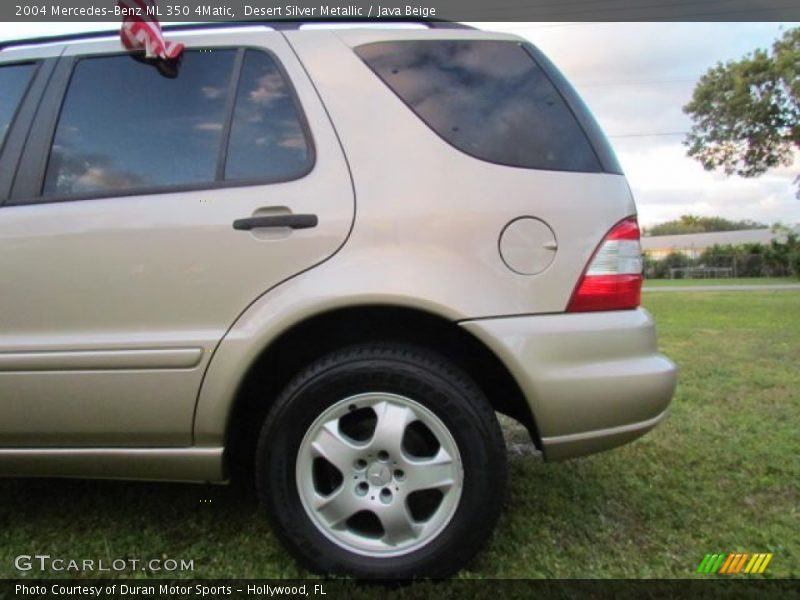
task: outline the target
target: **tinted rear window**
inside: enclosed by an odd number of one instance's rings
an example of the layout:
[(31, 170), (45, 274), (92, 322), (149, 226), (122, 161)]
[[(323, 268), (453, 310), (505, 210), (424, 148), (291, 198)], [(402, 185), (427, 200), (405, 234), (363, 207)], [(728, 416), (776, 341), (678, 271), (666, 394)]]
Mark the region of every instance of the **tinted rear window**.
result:
[(357, 48), (358, 55), (431, 129), (456, 148), (479, 159), (510, 166), (563, 171), (600, 172), (602, 167), (586, 135), (560, 94), (523, 45), (514, 42), (428, 40), (372, 43)]
[(13, 65), (0, 67), (0, 148), (2, 147), (5, 137), (32, 76), (35, 66), (31, 64)]

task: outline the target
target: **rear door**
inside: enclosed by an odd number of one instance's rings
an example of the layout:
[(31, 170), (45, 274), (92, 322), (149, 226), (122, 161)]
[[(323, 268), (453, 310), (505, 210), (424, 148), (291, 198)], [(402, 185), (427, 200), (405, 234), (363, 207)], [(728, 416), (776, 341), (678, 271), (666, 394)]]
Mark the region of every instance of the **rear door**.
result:
[(177, 446), (190, 444), (193, 413), (202, 374), (218, 341), (246, 306), (274, 285), (330, 257), (344, 242), (353, 220), (354, 198), (347, 167), (332, 126), (309, 80), (281, 34), (259, 27), (171, 35), (188, 46), (176, 78), (121, 53), (118, 39), (75, 43), (67, 48), (54, 71), (34, 121), (9, 197), (0, 214), (0, 446)]

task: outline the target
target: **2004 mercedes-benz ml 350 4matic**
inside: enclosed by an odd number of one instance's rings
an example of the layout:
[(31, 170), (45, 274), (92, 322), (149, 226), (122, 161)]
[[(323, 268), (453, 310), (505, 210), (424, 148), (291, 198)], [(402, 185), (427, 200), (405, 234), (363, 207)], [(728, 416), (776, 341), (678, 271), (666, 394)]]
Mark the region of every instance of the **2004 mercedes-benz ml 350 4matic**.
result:
[(247, 24), (243, 26), (185, 28), (167, 35), (187, 44), (177, 77), (120, 51), (119, 38), (107, 35), (10, 44), (0, 52), (0, 434), (0, 474), (7, 476), (68, 476), (224, 482), (239, 471), (251, 473), (276, 533), (304, 564), (319, 571), (369, 577), (445, 576), (466, 563), (489, 536), (501, 510), (507, 470), (497, 412), (523, 422), (545, 460), (558, 460), (612, 448), (642, 435), (661, 420), (675, 388), (676, 366), (657, 352), (653, 319), (639, 307), (642, 264), (635, 206), (625, 178), (601, 130), (571, 87), (542, 53), (521, 38), (455, 27), (311, 28)]

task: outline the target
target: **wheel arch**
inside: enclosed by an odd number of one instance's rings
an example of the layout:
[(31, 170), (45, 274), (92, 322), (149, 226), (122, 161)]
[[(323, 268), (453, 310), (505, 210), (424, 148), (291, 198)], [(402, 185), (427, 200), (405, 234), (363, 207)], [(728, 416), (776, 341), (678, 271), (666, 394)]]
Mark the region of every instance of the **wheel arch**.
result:
[(234, 476), (249, 472), (260, 425), (279, 392), (300, 369), (317, 359), (337, 349), (355, 344), (380, 341), (407, 343), (438, 353), (469, 374), (485, 394), (496, 411), (508, 415), (526, 426), (536, 446), (540, 448), (540, 440), (533, 416), (520, 386), (505, 365), (482, 341), (450, 319), (426, 310), (407, 306), (387, 304), (365, 304), (325, 310), (308, 315), (286, 327), (261, 348), (240, 376), (238, 387), (228, 411), (224, 434), (227, 462)]

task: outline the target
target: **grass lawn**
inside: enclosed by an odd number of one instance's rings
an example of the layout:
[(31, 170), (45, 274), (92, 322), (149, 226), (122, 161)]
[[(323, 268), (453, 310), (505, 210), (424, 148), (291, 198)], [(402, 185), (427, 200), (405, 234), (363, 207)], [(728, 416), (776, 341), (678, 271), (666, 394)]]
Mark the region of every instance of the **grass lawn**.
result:
[[(669, 418), (652, 433), (632, 445), (592, 457), (556, 464), (543, 464), (519, 451), (510, 452), (510, 486), (505, 514), (490, 545), (460, 578), (554, 578), (701, 577), (693, 573), (706, 553), (739, 551), (775, 553), (766, 576), (800, 578), (800, 293), (776, 292), (647, 295), (644, 302), (657, 318), (662, 349), (681, 366), (680, 385)], [(264, 521), (255, 501), (241, 490), (225, 487), (163, 484), (45, 480), (0, 480), (0, 577), (19, 577), (11, 562), (19, 553), (109, 560), (122, 557), (194, 559), (194, 577), (306, 577), (280, 546)], [(507, 429), (512, 442), (522, 440), (518, 427)], [(446, 585), (437, 588), (437, 596), (448, 590)]]
[(800, 284), (800, 279), (796, 277), (758, 277), (748, 278), (744, 277), (742, 278), (725, 278), (703, 279), (646, 279), (645, 284), (646, 288), (667, 287), (680, 287), (703, 286), (728, 285), (768, 285), (791, 284)]

